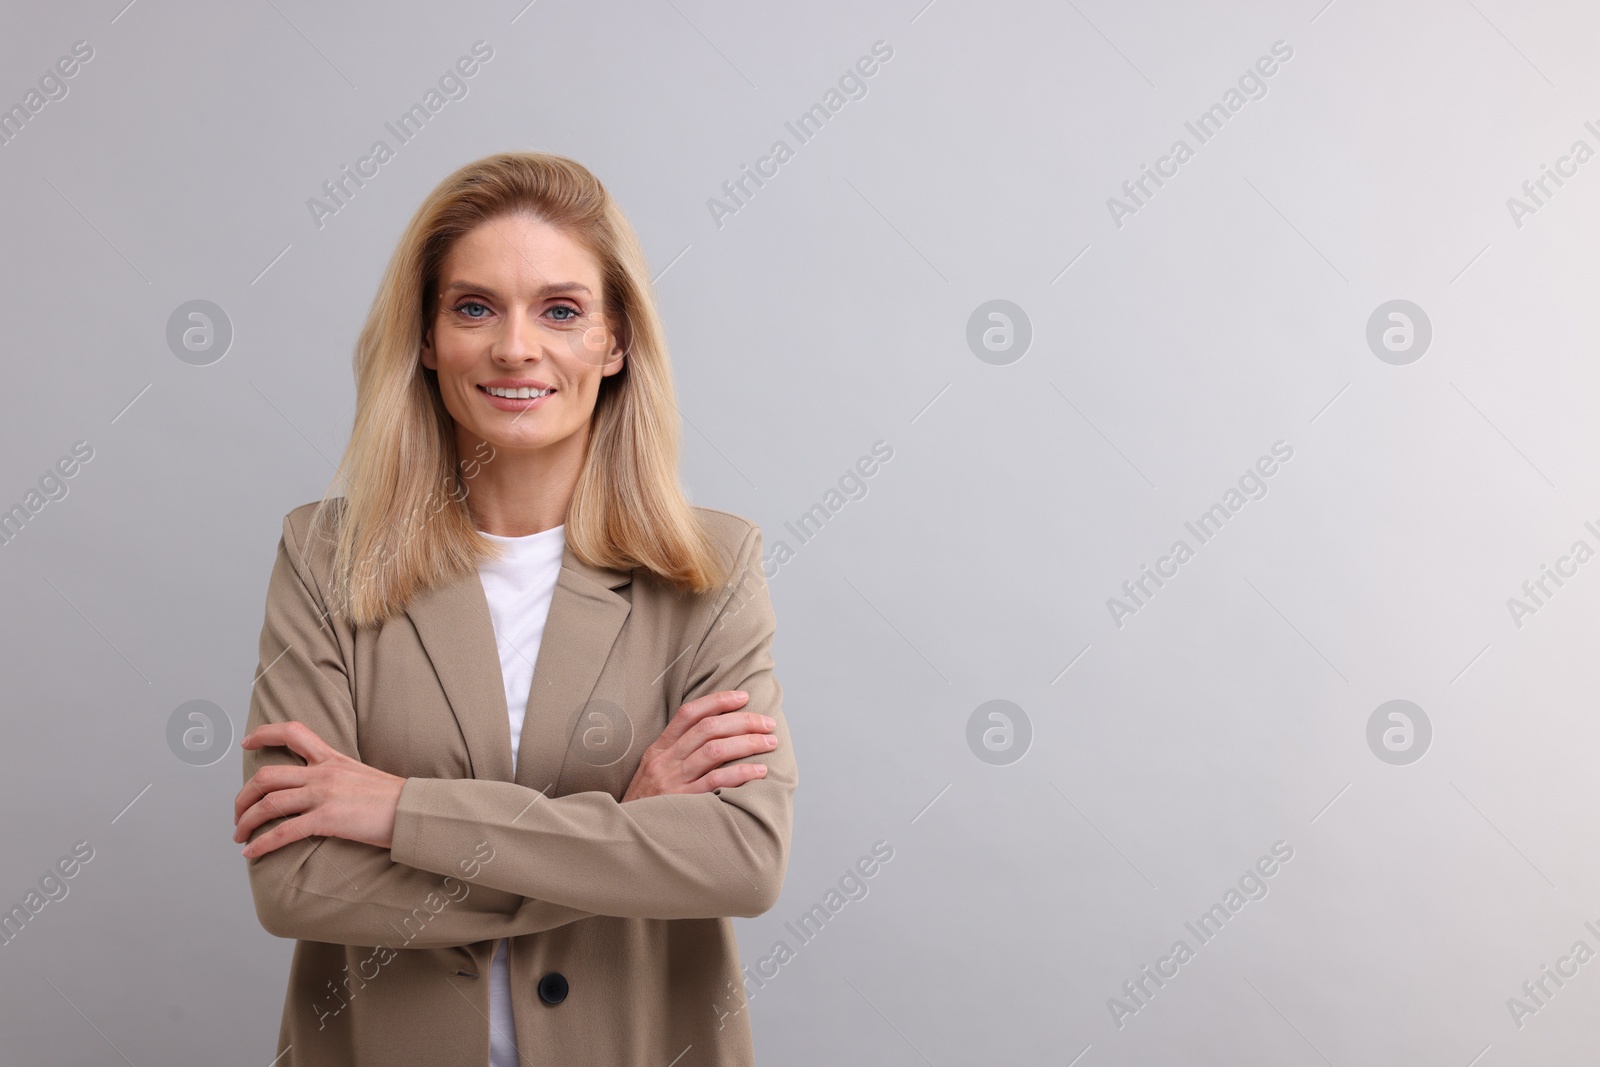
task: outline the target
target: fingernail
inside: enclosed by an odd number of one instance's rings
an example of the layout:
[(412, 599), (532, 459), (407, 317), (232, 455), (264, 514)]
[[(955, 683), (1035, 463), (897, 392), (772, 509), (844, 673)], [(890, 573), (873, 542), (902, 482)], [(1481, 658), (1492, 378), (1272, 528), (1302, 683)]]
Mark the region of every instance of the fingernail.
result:
[(775, 728), (776, 724), (775, 720), (768, 716), (762, 716), (762, 720), (765, 727), (770, 730)]

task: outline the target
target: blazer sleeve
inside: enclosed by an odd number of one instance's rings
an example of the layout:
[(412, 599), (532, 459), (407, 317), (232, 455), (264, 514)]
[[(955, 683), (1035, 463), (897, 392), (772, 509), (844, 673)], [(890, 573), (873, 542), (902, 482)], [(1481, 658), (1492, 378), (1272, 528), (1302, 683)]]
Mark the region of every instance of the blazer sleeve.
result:
[(720, 690), (742, 689), (750, 695), (744, 709), (774, 718), (777, 748), (730, 762), (760, 762), (769, 767), (765, 777), (705, 793), (664, 795), (622, 802), (599, 790), (554, 797), (515, 783), (470, 779), (413, 778), (402, 788), (390, 856), (403, 864), (439, 873), (451, 870), (463, 841), (489, 840), (498, 858), (481, 873), (481, 883), (521, 896), (604, 915), (662, 919), (755, 916), (772, 907), (780, 893), (788, 859), (797, 768), (771, 652), (776, 623), (761, 565), (761, 532), (753, 523), (740, 545), (730, 581), (719, 592), (710, 621), (691, 662), (680, 703)]
[[(474, 850), (481, 837), (442, 849), (437, 870), (429, 871), (396, 861), (387, 849), (333, 837), (308, 837), (248, 860), (248, 875), (259, 921), (274, 936), (338, 944), (396, 946), (397, 934), (407, 948), (453, 947), (547, 930), (591, 915), (576, 908), (483, 888), (479, 870), (489, 870), (500, 857)], [(336, 750), (359, 760), (351, 677), (316, 582), (308, 573), (287, 518), (269, 583), (259, 647), (260, 662), (246, 727), (293, 720), (303, 722)], [(305, 762), (282, 746), (244, 751), (243, 778), (247, 782), (262, 766)], [(259, 826), (252, 839), (284, 820), (277, 817)]]

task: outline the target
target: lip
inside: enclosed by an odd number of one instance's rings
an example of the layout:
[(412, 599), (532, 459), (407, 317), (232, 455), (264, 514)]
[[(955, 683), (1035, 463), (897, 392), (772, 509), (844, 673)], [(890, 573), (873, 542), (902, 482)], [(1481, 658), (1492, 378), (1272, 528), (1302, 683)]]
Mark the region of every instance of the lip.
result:
[(499, 378), (476, 383), (481, 387), (514, 388), (526, 388), (542, 390), (552, 388), (550, 384), (539, 380), (529, 379)]
[(531, 380), (497, 379), (477, 384), (476, 389), (491, 405), (502, 411), (519, 412), (531, 410), (542, 405), (554, 397), (558, 391), (554, 390), (546, 395), (535, 398), (508, 398), (496, 396), (486, 391), (488, 387), (515, 389), (521, 388), (538, 389), (553, 389), (548, 384)]

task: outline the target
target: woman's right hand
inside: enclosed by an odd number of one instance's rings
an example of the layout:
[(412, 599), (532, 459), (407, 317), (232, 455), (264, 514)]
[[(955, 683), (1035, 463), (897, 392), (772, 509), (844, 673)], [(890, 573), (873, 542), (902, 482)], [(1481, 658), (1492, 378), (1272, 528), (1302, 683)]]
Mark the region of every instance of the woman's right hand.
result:
[(777, 745), (774, 720), (764, 715), (737, 711), (749, 698), (743, 691), (718, 691), (682, 705), (659, 737), (645, 751), (635, 775), (623, 798), (623, 802), (664, 794), (696, 793), (737, 786), (764, 776), (768, 768), (761, 763), (727, 764), (743, 757), (772, 751)]

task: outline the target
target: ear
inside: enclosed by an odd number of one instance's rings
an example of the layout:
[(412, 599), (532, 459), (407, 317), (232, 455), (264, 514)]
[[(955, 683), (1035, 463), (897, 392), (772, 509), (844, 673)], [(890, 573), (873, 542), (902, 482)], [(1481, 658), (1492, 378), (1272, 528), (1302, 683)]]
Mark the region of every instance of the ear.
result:
[(606, 367), (602, 372), (602, 376), (611, 376), (622, 370), (624, 366), (627, 353), (631, 351), (632, 333), (624, 314), (622, 327), (618, 328), (616, 322), (608, 322), (612, 335), (616, 340), (616, 344), (609, 354), (611, 358)]
[(431, 338), (432, 331), (431, 327), (424, 331), (420, 348), (421, 360), (423, 366), (429, 369), (437, 370), (437, 361)]

